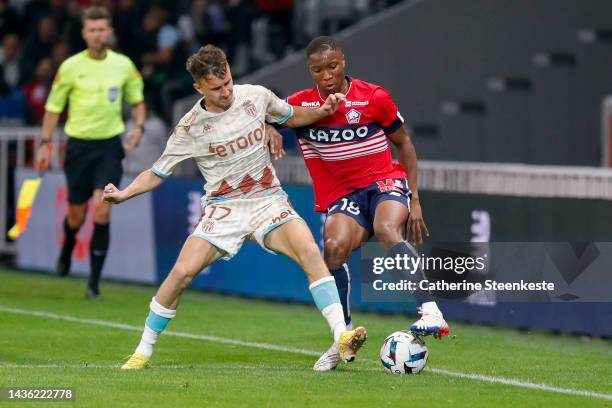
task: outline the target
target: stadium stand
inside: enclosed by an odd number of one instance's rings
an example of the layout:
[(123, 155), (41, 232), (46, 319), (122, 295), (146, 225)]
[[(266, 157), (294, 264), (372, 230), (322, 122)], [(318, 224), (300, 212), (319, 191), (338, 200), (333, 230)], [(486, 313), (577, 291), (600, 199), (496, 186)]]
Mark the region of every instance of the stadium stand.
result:
[[(454, 160), (563, 165), (599, 165), (601, 161), (600, 110), (602, 99), (612, 91), (612, 80), (606, 69), (612, 61), (609, 22), (605, 16), (610, 12), (610, 3), (604, 0), (593, 0), (587, 8), (578, 2), (568, 0), (516, 1), (510, 10), (504, 3), (476, 0), (467, 2), (406, 1), (345, 31), (338, 37), (350, 60), (349, 73), (385, 86), (392, 91), (407, 122), (414, 126), (416, 147), (420, 157), (435, 160)], [(242, 81), (262, 83), (286, 95), (297, 89), (311, 86), (303, 55), (298, 54), (246, 77)], [(463, 109), (453, 110), (452, 105), (463, 105)], [(499, 88), (507, 78), (510, 86)], [(389, 41), (389, 38), (401, 38), (401, 42)]]

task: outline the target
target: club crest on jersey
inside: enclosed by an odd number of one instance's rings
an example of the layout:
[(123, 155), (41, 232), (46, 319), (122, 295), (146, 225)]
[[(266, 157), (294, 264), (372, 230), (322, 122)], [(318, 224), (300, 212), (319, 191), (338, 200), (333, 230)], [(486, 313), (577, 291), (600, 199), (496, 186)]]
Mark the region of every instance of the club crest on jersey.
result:
[(120, 94), (120, 91), (118, 87), (112, 87), (108, 89), (108, 95), (107, 95), (109, 102), (115, 102), (118, 98)]
[[(180, 127), (184, 130), (185, 133), (189, 133), (191, 126), (195, 120), (196, 116), (196, 112), (195, 111), (191, 111), (190, 113), (181, 119), (177, 125), (177, 128)], [(175, 133), (177, 131), (176, 127), (175, 129)]]
[(203, 127), (202, 129), (203, 133), (207, 133), (212, 131), (214, 128), (210, 123), (206, 123)]
[(207, 221), (203, 222), (201, 228), (203, 233), (209, 233), (213, 231), (215, 226), (215, 225), (214, 221), (210, 220), (205, 220)]
[(252, 117), (256, 117), (257, 115), (257, 110), (254, 104), (249, 100), (245, 101), (242, 106), (247, 114)]
[(349, 124), (357, 124), (360, 122), (361, 114), (358, 110), (354, 109), (352, 109), (345, 114), (346, 118)]

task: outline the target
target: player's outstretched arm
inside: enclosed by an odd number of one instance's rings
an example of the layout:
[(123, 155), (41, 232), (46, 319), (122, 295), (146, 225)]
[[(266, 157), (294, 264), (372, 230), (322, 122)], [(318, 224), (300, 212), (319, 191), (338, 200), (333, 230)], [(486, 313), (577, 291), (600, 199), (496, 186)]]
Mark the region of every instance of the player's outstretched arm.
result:
[(312, 124), (318, 120), (336, 112), (341, 103), (345, 102), (345, 94), (339, 93), (329, 94), (324, 104), (320, 107), (315, 109), (293, 106), (294, 112), (293, 116), (284, 123), (286, 126), (295, 128)]
[(165, 180), (157, 175), (150, 170), (146, 170), (138, 175), (128, 187), (123, 190), (119, 190), (115, 185), (109, 183), (105, 187), (103, 193), (103, 199), (112, 204), (118, 204), (139, 195), (152, 190), (160, 185)]

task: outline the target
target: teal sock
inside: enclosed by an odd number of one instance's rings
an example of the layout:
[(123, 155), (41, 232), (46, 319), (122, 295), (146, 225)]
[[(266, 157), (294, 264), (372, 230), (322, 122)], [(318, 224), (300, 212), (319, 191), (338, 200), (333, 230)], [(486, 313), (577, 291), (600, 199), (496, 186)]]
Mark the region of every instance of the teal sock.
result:
[(176, 314), (176, 310), (168, 309), (158, 303), (153, 296), (150, 306), (149, 314), (146, 320), (144, 329), (140, 343), (136, 349), (136, 353), (144, 354), (149, 358), (153, 352), (153, 347), (156, 342), (157, 338), (165, 329), (170, 321)]
[(344, 314), (343, 310), (334, 278), (332, 276), (328, 276), (312, 283), (309, 288), (316, 305), (328, 322), (334, 337), (334, 341), (338, 341), (340, 334), (346, 330), (346, 325), (344, 319)]
[(331, 304), (340, 303), (340, 299), (334, 277), (328, 276), (312, 283), (309, 287), (311, 293), (317, 307), (321, 311)]

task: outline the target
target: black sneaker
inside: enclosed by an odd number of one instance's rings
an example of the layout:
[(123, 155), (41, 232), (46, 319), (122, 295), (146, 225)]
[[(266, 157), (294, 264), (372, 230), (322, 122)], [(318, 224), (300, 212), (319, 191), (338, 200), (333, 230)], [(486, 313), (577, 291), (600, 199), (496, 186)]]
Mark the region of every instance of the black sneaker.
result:
[(58, 259), (56, 266), (56, 272), (58, 276), (63, 277), (67, 276), (69, 274), (71, 265), (71, 256), (66, 256), (62, 253)]
[(93, 300), (98, 301), (103, 300), (103, 298), (99, 291), (95, 291), (92, 289), (88, 287), (86, 290), (85, 294), (85, 298), (89, 300)]

